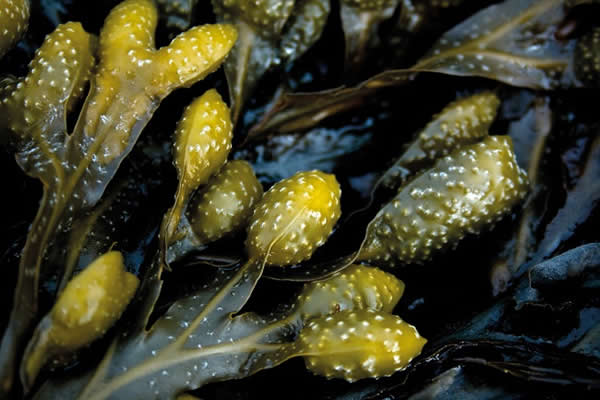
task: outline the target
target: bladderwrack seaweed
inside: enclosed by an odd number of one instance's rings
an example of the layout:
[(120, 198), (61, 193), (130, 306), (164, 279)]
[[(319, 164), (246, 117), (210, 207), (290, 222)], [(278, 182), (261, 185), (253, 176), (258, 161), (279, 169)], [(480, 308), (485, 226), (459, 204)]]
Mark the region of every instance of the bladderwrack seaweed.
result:
[[(237, 36), (236, 30), (232, 26), (212, 25), (197, 27), (182, 34), (168, 46), (156, 51), (154, 45), (154, 32), (157, 17), (154, 2), (149, 0), (125, 0), (111, 11), (100, 34), (98, 67), (91, 81), (89, 94), (72, 133), (67, 133), (65, 113), (74, 103), (74, 95), (83, 94), (88, 72), (81, 74), (83, 66), (92, 66), (95, 41), (91, 35), (86, 34), (78, 23), (66, 23), (48, 36), (32, 63), (30, 74), (14, 86), (14, 94), (0, 104), (10, 117), (4, 122), (18, 134), (12, 136), (17, 148), (17, 160), (25, 172), (44, 181), (44, 195), (37, 215), (31, 227), (19, 266), (19, 276), (11, 316), (0, 350), (0, 378), (4, 392), (11, 391), (16, 361), (36, 317), (40, 273), (48, 245), (57, 232), (68, 230), (74, 219), (96, 204), (163, 98), (173, 90), (193, 84), (217, 68), (230, 50)], [(61, 265), (63, 260), (59, 259), (46, 264)], [(10, 77), (4, 86), (13, 87)]]
[(400, 187), (412, 176), (422, 169), (429, 167), (438, 159), (448, 154), (457, 148), (480, 141), (488, 134), (488, 130), (495, 118), (500, 102), (497, 96), (491, 92), (483, 92), (450, 103), (420, 132), (416, 136), (401, 155), (381, 178), (379, 182), (382, 186), (392, 189)]
[(218, 239), (245, 226), (251, 215), (255, 204), (264, 195), (262, 186), (256, 177), (250, 164), (242, 160), (235, 160), (227, 163), (222, 168), (209, 182), (205, 189), (195, 195), (188, 210), (189, 219), (192, 229), (202, 243), (208, 243)]
[(53, 358), (74, 352), (86, 346), (103, 335), (119, 318), (131, 300), (139, 284), (138, 278), (125, 270), (123, 257), (119, 251), (111, 251), (99, 257), (73, 279), (69, 282), (51, 310), (40, 322), (25, 352), (21, 366), (21, 378), (26, 388), (31, 387), (41, 369)]
[[(8, 77), (3, 80), (0, 102), (0, 111), (4, 117), (0, 123), (12, 136), (17, 151), (32, 140), (38, 146), (57, 138), (45, 137), (54, 129), (58, 135), (66, 135), (66, 123), (67, 113), (81, 97), (94, 67), (95, 38), (84, 31), (80, 23), (70, 22), (59, 26), (46, 37), (41, 47), (36, 51), (35, 56), (29, 65), (29, 72), (25, 77), (19, 78)], [(51, 147), (49, 151), (58, 150)], [(23, 157), (17, 157), (22, 161)]]
[(369, 309), (376, 311), (392, 312), (404, 292), (405, 285), (393, 275), (377, 268), (354, 264), (327, 280), (306, 283), (296, 302), (296, 310), (304, 320), (325, 315), (332, 314), (346, 310), (352, 311)]
[(175, 261), (195, 250), (201, 250), (209, 244), (226, 236), (242, 229), (246, 226), (256, 204), (263, 194), (263, 189), (250, 164), (242, 160), (234, 160), (226, 163), (208, 182), (205, 187), (200, 188), (192, 197), (182, 216), (176, 241), (169, 245), (166, 256), (167, 264)]
[(155, 50), (154, 33), (157, 22), (157, 12), (152, 0), (128, 0), (121, 3), (111, 11), (100, 34), (100, 61), (96, 78), (85, 114), (85, 135), (95, 138), (101, 138), (104, 151), (100, 161), (106, 164), (110, 163), (117, 154), (121, 154), (131, 144), (129, 132), (142, 121), (148, 120), (163, 98), (178, 87), (187, 87), (200, 80), (213, 71), (221, 64), (236, 40), (237, 34), (233, 27), (226, 25), (207, 25), (195, 27), (179, 35), (168, 46)]
[(424, 263), (443, 250), (456, 245), (467, 234), (479, 234), (483, 230), (491, 227), (525, 197), (528, 189), (527, 174), (517, 165), (510, 138), (505, 136), (491, 136), (478, 143), (458, 149), (440, 160), (431, 168), (400, 189), (397, 195), (381, 209), (368, 226), (365, 240), (359, 251), (358, 260), (369, 261), (376, 265), (391, 266), (398, 264)]
[(207, 183), (210, 177), (218, 171), (224, 164), (231, 149), (233, 135), (229, 109), (216, 90), (211, 89), (195, 100), (186, 108), (178, 124), (173, 145), (173, 157), (178, 176), (178, 187), (173, 207), (166, 214), (161, 231), (166, 246), (177, 240), (176, 233), (181, 219), (193, 192), (200, 186)]
[(337, 313), (312, 319), (302, 330), (297, 342), (304, 355), (306, 368), (314, 373), (329, 378), (341, 378), (351, 382), (361, 379), (388, 376), (407, 367), (414, 357), (419, 355), (426, 341), (417, 331), (415, 327), (392, 314), (370, 310), (349, 311), (345, 310)]
[(341, 214), (340, 201), (341, 191), (335, 176), (314, 170), (314, 171), (300, 172), (273, 185), (256, 205), (248, 227), (246, 245), (248, 255), (251, 260), (265, 260), (266, 265), (286, 266), (295, 264), (310, 258), (316, 249), (326, 241)]

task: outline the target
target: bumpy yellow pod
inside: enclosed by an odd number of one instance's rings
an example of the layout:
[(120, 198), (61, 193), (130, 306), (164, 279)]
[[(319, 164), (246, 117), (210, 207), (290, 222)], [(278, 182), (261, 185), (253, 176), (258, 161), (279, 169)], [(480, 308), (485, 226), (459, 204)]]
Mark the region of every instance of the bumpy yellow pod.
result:
[(222, 24), (212, 24), (193, 27), (176, 37), (168, 47), (159, 49), (156, 53), (157, 61), (164, 70), (164, 75), (155, 76), (155, 81), (159, 86), (170, 90), (179, 86), (184, 86), (188, 87), (201, 80), (217, 69), (228, 54), (237, 38), (237, 31), (232, 25)]
[(324, 173), (320, 171), (310, 171), (298, 173), (273, 185), (265, 194), (256, 206), (249, 225), (246, 246), (249, 258), (255, 260), (266, 260), (267, 265), (285, 266), (298, 263), (311, 257), (316, 248), (323, 244), (332, 231), (333, 227), (341, 215), (340, 202), (341, 191), (338, 183), (333, 175)]
[(138, 78), (131, 67), (144, 71), (148, 90), (161, 97), (164, 93), (181, 86), (188, 86), (202, 79), (219, 66), (233, 45), (237, 37), (236, 29), (229, 25), (204, 25), (195, 27), (179, 35), (167, 46), (156, 50), (154, 36), (158, 18), (156, 6), (151, 0), (126, 0), (114, 7), (106, 19), (100, 35), (100, 51), (102, 62), (100, 71), (101, 85), (108, 87), (123, 84), (121, 78)]
[(526, 174), (516, 162), (511, 139), (507, 136), (490, 136), (479, 143), (464, 147), (439, 160), (434, 167), (424, 172), (401, 189), (395, 197), (379, 211), (368, 227), (366, 237), (357, 259), (371, 262), (377, 265), (393, 266), (398, 262), (405, 264), (426, 262), (434, 254), (457, 244), (467, 233), (476, 234), (491, 226), (505, 215), (526, 196), (528, 185)]
[(419, 335), (415, 327), (405, 322), (400, 318), (392, 314), (370, 310), (346, 311), (313, 319), (303, 328), (296, 343), (297, 348), (304, 354), (306, 367), (314, 373), (329, 378), (341, 378), (351, 382), (361, 379), (388, 376), (407, 367), (414, 357), (418, 356), (427, 341)]
[(369, 309), (377, 311), (391, 312), (402, 296), (405, 288), (404, 283), (391, 274), (377, 268), (354, 264), (350, 266), (331, 278), (321, 281), (306, 283), (296, 303), (296, 308), (303, 319), (335, 313), (346, 310), (356, 310)]
[(488, 131), (497, 113), (500, 101), (493, 92), (483, 92), (450, 103), (418, 134), (414, 140), (381, 179), (381, 184), (391, 188), (398, 187), (404, 183), (409, 176), (413, 175), (423, 168), (431, 166), (435, 161), (462, 146), (475, 143), (488, 135)]
[(21, 372), (24, 382), (32, 383), (41, 367), (52, 357), (73, 352), (89, 344), (103, 335), (119, 318), (131, 300), (137, 289), (139, 281), (136, 276), (126, 271), (121, 253), (117, 251), (111, 251), (95, 259), (90, 265), (69, 282), (57, 300), (49, 314), (45, 316), (36, 329), (34, 336), (27, 348)]
[(246, 224), (251, 215), (255, 204), (264, 195), (262, 186), (256, 177), (250, 164), (242, 160), (235, 160), (226, 163), (220, 171), (212, 178), (203, 190), (195, 195), (187, 211), (192, 229), (202, 243), (208, 243), (216, 240), (231, 232), (238, 230)]
[[(0, 85), (6, 88), (0, 91), (7, 94), (0, 103), (0, 127), (4, 124), (14, 133), (18, 135), (28, 135), (49, 129), (48, 125), (65, 118), (64, 114), (67, 109), (73, 106), (83, 93), (86, 84), (90, 77), (94, 62), (95, 42), (90, 34), (85, 32), (80, 23), (70, 22), (58, 26), (53, 32), (47, 35), (41, 47), (36, 51), (35, 56), (30, 63), (28, 75), (24, 78), (16, 79), (11, 83), (7, 78)], [(40, 121), (49, 121), (41, 125)]]
[(232, 133), (232, 127), (228, 108), (216, 90), (211, 89), (195, 100), (186, 108), (176, 130), (174, 145), (174, 160), (181, 182), (193, 190), (202, 184), (206, 183), (210, 177), (223, 166), (231, 149)]
[(7, 51), (12, 48), (15, 43), (19, 40), (22, 34), (26, 31), (28, 24), (30, 12), (29, 0), (0, 0), (0, 58), (2, 58)]
[(175, 199), (175, 203), (165, 218), (162, 231), (167, 244), (171, 243), (178, 239), (175, 235), (183, 212), (192, 193), (200, 186), (208, 182), (209, 178), (221, 168), (226, 160), (232, 145), (232, 125), (228, 108), (216, 90), (210, 89), (185, 108), (183, 115), (178, 124), (173, 145), (173, 156), (179, 179), (179, 183)]

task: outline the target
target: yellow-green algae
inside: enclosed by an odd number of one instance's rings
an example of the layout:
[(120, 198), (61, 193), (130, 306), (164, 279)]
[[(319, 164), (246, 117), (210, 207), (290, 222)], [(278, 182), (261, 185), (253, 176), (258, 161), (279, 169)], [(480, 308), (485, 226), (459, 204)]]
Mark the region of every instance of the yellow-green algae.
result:
[(248, 162), (241, 160), (228, 161), (215, 176), (211, 178), (206, 187), (194, 196), (187, 211), (192, 229), (201, 243), (208, 243), (216, 240), (231, 232), (238, 230), (245, 226), (253, 211), (254, 206), (263, 194), (263, 189), (251, 166)]
[(331, 314), (346, 310), (360, 310), (369, 309), (377, 311), (392, 312), (394, 308), (404, 293), (405, 286), (403, 282), (391, 274), (374, 267), (354, 264), (332, 277), (322, 281), (306, 283), (297, 299), (295, 311), (300, 314), (303, 319)]
[(393, 266), (397, 264), (424, 263), (435, 254), (455, 245), (467, 234), (476, 234), (487, 228), (491, 227), (526, 196), (528, 185), (526, 173), (516, 163), (511, 140), (508, 136), (491, 136), (478, 143), (458, 149), (440, 160), (431, 168), (400, 189), (397, 195), (379, 211), (369, 225), (364, 243), (359, 252), (357, 259), (378, 265)]
[(362, 310), (353, 311), (345, 310), (334, 314), (311, 319), (302, 330), (295, 345), (304, 355), (306, 367), (314, 373), (329, 378), (341, 378), (351, 382), (361, 379), (388, 376), (406, 367), (420, 352), (427, 341), (417, 333), (417, 329), (396, 316), (382, 311)]
[[(90, 91), (73, 132), (69, 135), (66, 128), (66, 112), (77, 82), (85, 71), (76, 69), (77, 74), (59, 77), (57, 73), (65, 72), (63, 64), (80, 56), (84, 49), (76, 47), (82, 43), (92, 49), (94, 40), (75, 24), (66, 24), (75, 34), (59, 27), (53, 40), (47, 39), (44, 44), (53, 56), (46, 59), (44, 51), (36, 56), (28, 77), (48, 77), (56, 75), (57, 79), (32, 79), (19, 82), (10, 77), (2, 81), (2, 93), (9, 96), (2, 99), (2, 124), (13, 132), (10, 136), (18, 145), (17, 160), (26, 173), (43, 181), (44, 187), (42, 203), (29, 233), (20, 263), (19, 274), (11, 316), (3, 337), (0, 352), (0, 382), (3, 392), (11, 391), (18, 354), (27, 331), (32, 328), (38, 311), (38, 279), (48, 244), (58, 229), (67, 227), (77, 215), (96, 204), (124, 158), (129, 152), (163, 98), (178, 87), (188, 87), (219, 67), (236, 40), (237, 32), (231, 25), (207, 25), (195, 27), (177, 37), (167, 46), (157, 50), (154, 45), (154, 30), (156, 26), (156, 8), (152, 0), (125, 0), (111, 11), (100, 33), (99, 62), (91, 79)], [(19, 95), (33, 92), (40, 95), (33, 97)]]
[(232, 125), (228, 108), (216, 90), (210, 89), (187, 106), (178, 124), (173, 145), (173, 156), (178, 175), (178, 187), (173, 207), (169, 210), (165, 218), (163, 231), (164, 239), (169, 244), (178, 239), (176, 233), (182, 215), (192, 194), (199, 186), (207, 183), (210, 177), (218, 171), (226, 161), (232, 145)]
[(381, 178), (381, 184), (391, 188), (399, 187), (410, 177), (422, 169), (429, 167), (438, 159), (448, 154), (459, 147), (477, 142), (488, 135), (488, 131), (497, 113), (500, 101), (493, 92), (483, 92), (454, 101), (447, 105), (439, 114), (435, 115), (430, 123), (419, 133), (393, 165)]
[(115, 251), (111, 251), (95, 259), (91, 264), (69, 282), (49, 313), (40, 323), (25, 353), (21, 373), (24, 382), (31, 384), (44, 364), (53, 357), (73, 352), (86, 346), (103, 335), (119, 318), (131, 300), (139, 284), (138, 278), (125, 270), (122, 253)]
[(68, 22), (57, 27), (52, 33), (48, 34), (29, 65), (29, 73), (23, 78), (7, 77), (0, 82), (0, 113), (3, 117), (0, 121), (0, 127), (4, 127), (18, 138), (22, 136), (25, 141), (31, 136), (41, 136), (42, 141), (49, 134), (53, 124), (64, 118), (65, 111), (72, 107), (83, 94), (84, 89), (91, 75), (94, 64), (95, 41), (92, 36), (85, 32), (79, 22)]
[(219, 170), (224, 163), (231, 148), (232, 132), (232, 127), (229, 115), (229, 109), (216, 90), (210, 89), (190, 104), (185, 110), (176, 130), (174, 144), (174, 162), (179, 174), (179, 179), (182, 184), (189, 187), (193, 190), (208, 181), (209, 177)]
[(341, 190), (337, 181), (333, 175), (314, 170), (298, 173), (273, 185), (256, 205), (247, 232), (246, 248), (250, 260), (265, 260), (266, 265), (286, 266), (298, 263), (311, 257), (314, 251), (326, 241), (341, 214), (340, 203)]

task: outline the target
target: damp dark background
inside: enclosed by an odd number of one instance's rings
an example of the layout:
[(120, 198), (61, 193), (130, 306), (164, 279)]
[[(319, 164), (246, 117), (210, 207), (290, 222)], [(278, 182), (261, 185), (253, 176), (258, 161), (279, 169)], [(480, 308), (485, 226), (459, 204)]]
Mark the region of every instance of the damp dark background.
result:
[[(500, 398), (562, 398), (567, 395), (590, 396), (590, 381), (568, 385), (558, 379), (532, 379), (491, 366), (490, 360), (560, 368), (574, 376), (590, 376), (585, 367), (570, 359), (568, 350), (591, 328), (600, 322), (600, 297), (596, 277), (587, 278), (586, 285), (567, 284), (546, 304), (519, 308), (511, 307), (521, 289), (494, 297), (490, 269), (505, 247), (519, 218), (519, 209), (489, 232), (463, 241), (458, 248), (422, 267), (409, 267), (395, 273), (406, 282), (406, 293), (394, 312), (415, 326), (429, 341), (419, 366), (388, 378), (350, 383), (326, 380), (307, 372), (300, 358), (246, 379), (208, 385), (193, 393), (203, 399), (257, 399), (272, 398), (307, 399)], [(518, 153), (518, 133), (511, 131), (541, 98), (549, 103), (552, 111), (552, 134), (542, 162), (543, 175), (548, 177), (543, 205), (528, 205), (543, 208), (539, 224), (546, 224), (563, 204), (570, 189), (575, 185), (591, 141), (598, 135), (600, 124), (600, 90), (537, 92), (510, 87), (488, 80), (430, 74), (401, 87), (383, 90), (363, 107), (328, 119), (310, 132), (295, 132), (244, 143), (245, 131), (256, 121), (281, 81), (296, 91), (313, 91), (339, 86), (343, 68), (343, 36), (334, 6), (322, 39), (293, 66), (268, 73), (249, 102), (236, 133), (237, 146), (232, 157), (250, 160), (265, 187), (298, 171), (315, 168), (335, 173), (343, 188), (343, 210), (345, 215), (365, 205), (373, 181), (399, 154), (403, 144), (449, 101), (485, 89), (495, 90), (504, 103), (490, 133), (514, 135)], [(172, 201), (177, 177), (169, 159), (169, 141), (185, 104), (214, 85), (225, 98), (228, 92), (222, 70), (190, 89), (176, 91), (163, 102), (119, 173), (128, 173), (133, 168), (140, 172), (143, 198), (132, 212), (130, 230), (115, 232), (115, 239), (126, 252), (128, 267), (134, 271), (145, 266), (161, 216)], [(4, 190), (0, 248), (2, 275), (0, 286), (0, 327), (6, 324), (17, 274), (18, 257), (41, 196), (41, 185), (23, 174), (14, 161), (10, 149), (2, 148), (0, 155)], [(27, 63), (44, 38), (59, 23), (79, 20), (87, 31), (97, 34), (108, 11), (119, 1), (33, 0), (29, 32), (21, 43), (0, 62), (0, 73), (26, 74)], [(184, 264), (167, 275), (160, 310), (164, 310), (170, 302), (193, 288), (195, 279), (201, 279), (202, 267)], [(403, 66), (411, 64), (428, 49), (438, 35), (490, 1), (471, 9), (464, 9), (416, 41), (407, 41)], [(248, 307), (267, 308), (277, 299), (286, 302), (299, 285), (262, 279)], [(359, 242), (369, 214), (318, 252), (317, 257), (344, 254)], [(590, 216), (559, 249), (564, 250), (599, 240), (597, 206)], [(473, 328), (471, 334), (460, 335), (473, 318), (493, 320), (508, 345), (498, 347), (486, 328)], [(382, 69), (389, 60), (385, 51), (371, 53), (363, 78)], [(215, 21), (208, 1), (200, 1), (193, 24)], [(213, 245), (212, 252), (231, 251), (231, 244), (241, 252), (243, 236)], [(173, 33), (159, 23), (157, 46), (167, 44)], [(98, 345), (82, 353), (79, 363), (98, 358)], [(54, 288), (46, 287), (43, 295), (50, 299)], [(445, 352), (443, 345), (449, 343), (454, 347)], [(550, 343), (559, 344), (551, 349), (545, 347)], [(464, 338), (453, 342), (452, 337)]]

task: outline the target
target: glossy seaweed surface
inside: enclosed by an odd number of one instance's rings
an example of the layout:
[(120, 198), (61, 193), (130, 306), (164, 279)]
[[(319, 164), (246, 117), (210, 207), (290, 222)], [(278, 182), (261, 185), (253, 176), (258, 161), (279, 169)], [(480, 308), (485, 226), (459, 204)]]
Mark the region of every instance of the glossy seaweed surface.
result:
[(78, 0), (0, 1), (0, 161), (6, 178), (0, 251), (3, 276), (0, 293), (0, 399), (247, 399), (266, 398), (313, 399), (597, 398), (600, 394), (600, 218), (600, 25), (598, 0), (282, 0), (125, 0), (82, 1)]

